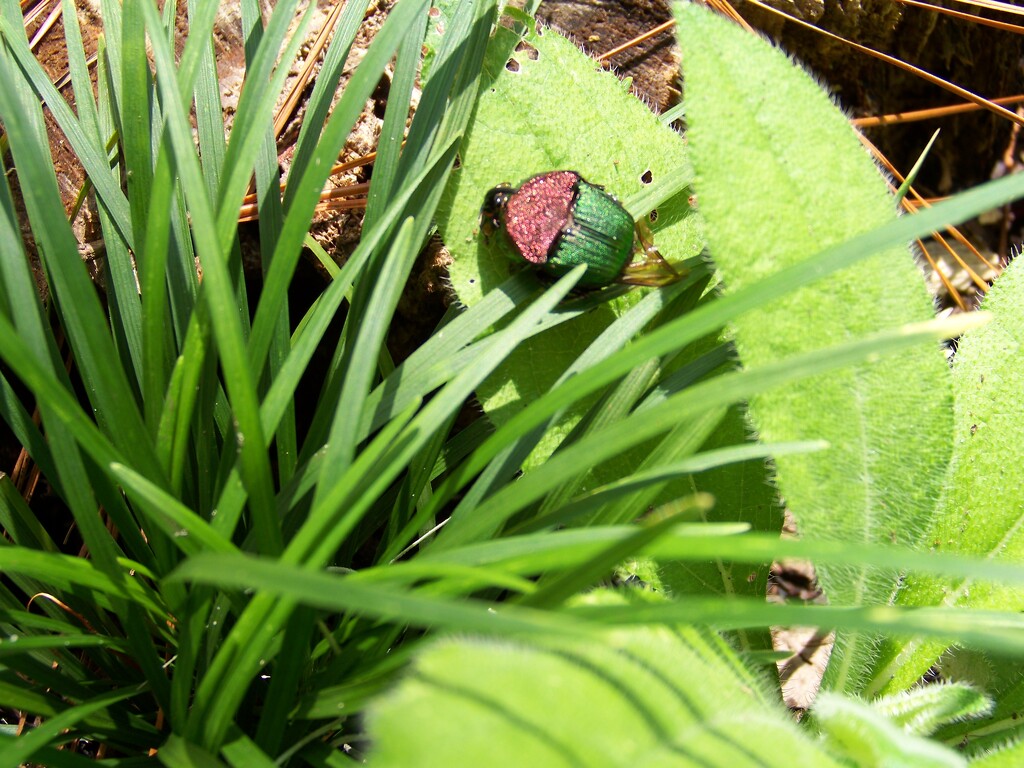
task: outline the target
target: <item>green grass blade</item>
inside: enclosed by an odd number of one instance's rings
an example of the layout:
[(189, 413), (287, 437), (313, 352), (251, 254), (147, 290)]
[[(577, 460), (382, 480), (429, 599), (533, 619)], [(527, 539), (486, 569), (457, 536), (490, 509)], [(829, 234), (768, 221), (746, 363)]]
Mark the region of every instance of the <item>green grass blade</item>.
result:
[[(582, 270), (576, 268), (524, 311), (504, 330), (493, 336), (485, 353), (480, 355), (474, 367), (463, 372), (433, 397), (408, 428), (410, 440), (395, 440), (394, 454), (383, 461), (389, 472), (377, 480), (381, 491), (387, 485), (382, 483), (399, 467), (406, 465), (429, 438), (429, 426), (452, 416), (481, 381), (500, 364), (510, 350), (514, 348), (536, 328), (538, 319), (551, 311), (577, 281)], [(317, 537), (315, 541), (316, 550), (315, 561), (322, 561), (330, 555), (340, 538), (355, 522), (356, 516), (350, 510), (344, 524), (333, 525), (329, 538)], [(323, 510), (314, 509), (310, 514), (310, 520), (322, 518), (325, 512), (337, 508), (344, 498), (345, 484), (339, 480), (324, 498)], [(300, 541), (302, 537), (297, 537), (293, 545)], [(309, 526), (310, 532), (317, 529)]]
[(284, 64), (273, 69), (280, 52), (283, 62), (292, 62), (304, 38), (304, 33), (312, 19), (312, 9), (307, 7), (296, 28), (281, 48), (293, 19), (299, 0), (287, 0), (276, 5), (268, 25), (258, 40), (259, 46), (247, 67), (245, 85), (240, 96), (223, 170), (224, 179), (216, 199), (219, 213), (218, 229), (224, 245), (237, 229), (237, 214), (253, 173), (252, 160), (257, 148), (265, 141), (268, 130), (272, 130), (274, 105), (283, 86), (290, 65)]
[[(146, 229), (146, 235), (139, 261), (139, 278), (142, 294), (146, 298), (141, 324), (143, 343), (143, 367), (142, 388), (147, 423), (154, 432), (160, 433), (159, 420), (175, 410), (166, 409), (165, 395), (171, 371), (170, 350), (173, 341), (169, 332), (172, 325), (168, 313), (169, 305), (167, 271), (171, 235), (172, 215), (151, 216)], [(165, 149), (160, 152), (154, 176), (154, 185), (151, 201), (153, 211), (170, 212), (175, 195), (169, 152)], [(165, 467), (170, 463), (170, 446), (164, 444), (157, 447)]]
[[(141, 10), (145, 0), (132, 0), (123, 4), (120, 40), (113, 41), (113, 49), (120, 52), (121, 70), (119, 101), (120, 109), (117, 113), (118, 127), (126, 167), (132, 169), (131, 177), (125, 180), (127, 190), (133, 234), (140, 242), (145, 238), (146, 214), (150, 209), (150, 198), (153, 185), (153, 132), (158, 124), (152, 78), (147, 50), (146, 27)], [(154, 29), (154, 36), (160, 36), (160, 29)], [(131, 239), (126, 237), (126, 241), (135, 246)], [(96, 174), (89, 174), (95, 180)]]
[[(141, 381), (143, 361), (141, 333), (141, 305), (134, 271), (128, 249), (117, 229), (114, 217), (101, 195), (98, 199), (101, 229), (104, 233), (107, 284), (112, 289), (108, 293), (108, 302), (115, 338), (122, 338), (137, 379)], [(76, 11), (73, 2), (62, 0), (66, 49), (68, 53), (69, 70), (74, 88), (76, 111), (83, 130), (89, 137), (95, 152), (106, 154), (106, 139), (111, 132), (102, 130), (95, 101)], [(117, 182), (117, 174), (108, 170), (112, 174)]]
[(136, 502), (138, 510), (161, 530), (187, 555), (207, 550), (230, 553), (237, 551), (235, 547), (211, 528), (207, 522), (185, 506), (175, 498), (123, 464), (115, 463), (110, 466), (110, 470), (124, 488), (126, 494)]
[(0, 548), (0, 565), (6, 573), (25, 574), (39, 579), (58, 588), (70, 591), (75, 587), (92, 590), (103, 605), (109, 606), (108, 598), (129, 600), (144, 607), (156, 617), (165, 618), (166, 610), (151, 591), (140, 582), (125, 578), (113, 578), (99, 570), (92, 562), (71, 556), (41, 552), (22, 547), (4, 546)]
[(9, 476), (3, 474), (0, 478), (0, 527), (15, 544), (47, 552), (57, 552), (58, 548), (13, 483)]
[(700, 495), (681, 499), (671, 505), (671, 512), (665, 515), (663, 510), (657, 510), (622, 540), (609, 545), (576, 568), (540, 582), (536, 590), (518, 599), (515, 604), (554, 609), (573, 596), (589, 588), (606, 575), (618, 564), (633, 556), (645, 546), (656, 540), (681, 521), (706, 512), (714, 502), (708, 497)]
[(237, 426), (237, 438), (240, 449), (242, 475), (249, 493), (254, 526), (258, 533), (261, 552), (280, 552), (282, 541), (274, 508), (270, 468), (260, 421), (254, 376), (244, 344), (242, 322), (236, 310), (238, 304), (229, 272), (227, 254), (220, 248), (215, 214), (205, 188), (187, 117), (188, 111), (182, 101), (170, 50), (159, 34), (160, 23), (153, 8), (145, 4), (144, 10), (158, 72), (163, 73), (157, 82), (164, 109), (176, 166), (188, 199), (194, 235), (204, 267), (205, 295)]
[[(469, 492), (464, 495), (454, 513), (458, 516), (464, 509), (473, 510), (490, 490), (498, 478), (516, 472), (557, 418), (564, 412), (560, 408), (521, 433), (508, 430), (510, 437), (500, 446), (493, 440), (481, 447), (471, 462), (462, 467), (442, 485), (425, 515), (434, 515), (448, 501), (464, 480), (477, 472), (493, 458), (491, 466), (477, 481)], [(580, 356), (564, 372), (557, 382), (566, 382), (586, 370), (596, 370), (599, 363), (628, 341), (674, 299), (687, 289), (687, 282), (653, 293), (646, 297), (598, 335)], [(561, 438), (561, 433), (552, 435), (553, 442), (544, 443), (539, 452), (545, 456)], [(490, 453), (492, 447), (501, 454)], [(648, 361), (642, 361), (635, 365), (640, 366)], [(576, 318), (564, 317), (566, 321)]]
[(302, 174), (293, 166), (285, 198), (285, 220), (265, 278), (264, 290), (254, 319), (249, 354), (254, 364), (259, 368), (267, 353), (276, 323), (286, 297), (287, 287), (322, 188), (344, 141), (402, 36), (404, 29), (423, 14), (426, 4), (421, 0), (398, 4), (390, 14), (357, 68), (353, 73), (342, 97), (335, 107), (312, 156), (309, 166)]
[(160, 751), (161, 760), (165, 765), (177, 768), (227, 768), (227, 764), (208, 751), (182, 738), (176, 734), (172, 734)]
[[(112, 342), (104, 332), (106, 322), (92, 286), (84, 270), (57, 191), (52, 163), (41, 148), (47, 146), (44, 132), (38, 129), (42, 117), (38, 106), (25, 91), (17, 92), (14, 78), (5, 78), (0, 110), (14, 108), (17, 112), (5, 116), (5, 126), (21, 170), (19, 177), (22, 184), (33, 183), (33, 190), (25, 196), (32, 220), (46, 228), (37, 242), (47, 249), (51, 282), (55, 280), (63, 296), (64, 317), (94, 323), (92, 328), (73, 328), (73, 341), (85, 368), (83, 375), (105, 428), (114, 430), (122, 441), (139, 446), (138, 460), (147, 466), (147, 451), (135, 431), (133, 399), (123, 378), (101, 358), (114, 359)], [(101, 446), (108, 441), (74, 400), (68, 378), (40, 309), (35, 283), (29, 274), (26, 258), (3, 259), (7, 305), (15, 312), (19, 326), (16, 330), (5, 318), (0, 318), (8, 336), (3, 340), (15, 348), (0, 354), (26, 384), (25, 367), (41, 389), (33, 389), (38, 399), (43, 389), (62, 404), (52, 411), (48, 402), (41, 409), (54, 464), (56, 487), (60, 487), (95, 558), (113, 573), (118, 549), (95, 513), (96, 502), (87, 471), (64, 423), (73, 419), (83, 433), (99, 434)], [(10, 194), (5, 183), (3, 191), (4, 225), (10, 233), (15, 220)], [(135, 556), (148, 561), (149, 553), (136, 549)], [(109, 409), (120, 395), (121, 402), (111, 413)], [(8, 242), (20, 243), (20, 233)], [(81, 296), (81, 307), (74, 303)]]
[[(366, 434), (377, 428), (414, 398), (428, 393), (471, 365), (479, 351), (476, 344), (467, 346), (472, 339), (493, 325), (515, 306), (538, 289), (539, 285), (534, 276), (520, 272), (492, 291), (483, 299), (460, 315), (409, 357), (395, 372), (373, 390), (366, 402), (361, 433)], [(563, 323), (571, 322), (586, 312), (584, 308), (568, 308), (564, 301), (558, 313), (542, 319), (530, 335), (533, 336)], [(491, 340), (485, 337), (479, 342), (480, 346), (490, 345)]]
[[(188, 727), (190, 735), (208, 744), (217, 744), (224, 738), (234, 713), (251, 682), (252, 676), (270, 659), (275, 628), (283, 627), (295, 605), (290, 601), (279, 601), (268, 595), (257, 595), (248, 605), (220, 647), (197, 691)], [(381, 475), (381, 460), (412, 416), (417, 403), (407, 414), (391, 423), (369, 444), (349, 471), (340, 477), (337, 484), (339, 501), (328, 496), (327, 504), (334, 502), (334, 506), (312, 511), (298, 534), (291, 539), (282, 559), (309, 565), (314, 556), (324, 560), (332, 554), (373, 500), (375, 491), (380, 492), (393, 478), (396, 469), (389, 467), (391, 474)], [(350, 527), (342, 531), (335, 523), (344, 515)], [(317, 544), (326, 544), (327, 555), (314, 551)], [(262, 633), (259, 639), (252, 634), (258, 629)], [(351, 498), (352, 506), (343, 506)], [(374, 481), (382, 488), (374, 488)]]
[[(563, 278), (537, 300), (505, 329), (493, 336), (490, 346), (473, 367), (462, 372), (431, 400), (408, 426), (409, 439), (395, 441), (395, 448), (392, 455), (381, 460), (388, 468), (388, 473), (374, 480), (381, 491), (397, 468), (404, 466), (429, 438), (429, 426), (453, 414), (479, 384), (507, 355), (509, 350), (528, 337), (539, 318), (551, 312), (574, 285), (582, 271), (579, 267)], [(314, 562), (324, 562), (357, 519), (353, 509), (349, 511), (344, 524), (331, 524), (329, 536), (324, 529), (324, 515), (340, 506), (350, 491), (346, 482), (348, 478), (343, 476), (325, 494), (322, 502), (310, 514), (310, 523), (293, 541), (288, 551), (304, 552), (300, 547), (315, 546)], [(361, 456), (352, 470), (362, 461)]]
[[(272, 668), (271, 682), (256, 730), (256, 744), (248, 744), (249, 750), (245, 751), (246, 760), (234, 760), (235, 765), (247, 766), (254, 763), (255, 756), (249, 755), (248, 751), (276, 753), (281, 750), (281, 743), (290, 720), (289, 715), (294, 705), (295, 691), (303, 682), (309, 670), (309, 658), (304, 654), (286, 653), (277, 655)], [(307, 609), (299, 609), (292, 614), (285, 629), (282, 642), (284, 648), (295, 650), (308, 648), (315, 628), (315, 613)], [(266, 762), (273, 764), (267, 757)], [(226, 745), (225, 752), (230, 748)]]
[[(609, 521), (600, 520), (600, 524), (626, 524), (636, 517), (635, 510), (647, 510), (651, 504), (638, 503), (635, 499), (647, 500), (651, 496), (638, 496), (637, 491), (654, 486), (656, 491), (667, 482), (730, 465), (778, 456), (823, 450), (828, 446), (824, 441), (805, 441), (796, 443), (780, 443), (776, 444), (748, 443), (703, 451), (669, 463), (653, 462), (650, 468), (645, 468), (625, 477), (583, 492), (546, 516), (541, 516), (518, 527), (519, 531), (530, 532), (561, 525), (620, 500), (614, 507), (629, 510), (629, 518)], [(710, 514), (706, 519), (716, 522), (726, 521)], [(693, 484), (700, 488), (700, 478), (693, 478)], [(733, 506), (722, 512), (735, 512)], [(729, 522), (745, 522), (740, 518)]]
[(731, 630), (772, 626), (809, 626), (874, 634), (897, 631), (937, 638), (955, 637), (968, 646), (1016, 656), (1024, 655), (1024, 618), (1000, 612), (956, 609), (906, 609), (889, 606), (850, 607), (785, 604), (771, 605), (758, 598), (734, 598), (726, 601), (719, 598), (678, 597), (674, 602), (616, 609), (589, 607), (569, 608), (568, 613), (590, 622), (611, 626), (631, 626), (653, 624), (676, 625), (705, 625), (718, 630)]
[[(319, 74), (314, 80), (313, 90), (307, 103), (306, 119), (302, 121), (289, 174), (296, 179), (305, 175), (321, 140), (321, 132), (327, 124), (333, 98), (343, 73), (345, 63), (360, 27), (365, 9), (357, 3), (349, 2), (338, 21)], [(290, 201), (298, 186), (287, 191), (286, 198)]]
[(423, 37), (426, 25), (426, 21), (410, 26), (397, 52), (395, 67), (389, 88), (388, 103), (381, 128), (373, 169), (373, 175), (364, 216), (363, 227), (368, 229), (376, 222), (396, 187), (399, 156), (409, 115), (409, 106), (420, 60)]
[[(8, 767), (16, 768), (29, 762), (39, 749), (52, 743), (77, 723), (97, 712), (103, 711), (111, 705), (137, 695), (138, 691), (119, 691), (99, 696), (89, 701), (79, 704), (49, 718), (17, 739), (10, 739), (7, 748), (0, 750), (0, 768)], [(71, 738), (69, 733), (66, 738)]]
[[(441, 155), (417, 180), (392, 201), (382, 219), (368, 232), (364, 232), (361, 242), (294, 336), (291, 352), (279, 371), (261, 406), (261, 419), (266, 435), (273, 434), (292, 399), (296, 386), (338, 308), (348, 292), (353, 281), (358, 279), (366, 264), (400, 214), (407, 207), (414, 189), (435, 184), (455, 149), (449, 146), (448, 153)], [(227, 531), (232, 529), (245, 501), (245, 494), (239, 492), (233, 475), (225, 484), (223, 494), (217, 502), (218, 516), (214, 523), (216, 530)], [(323, 442), (316, 440), (317, 432), (315, 426), (306, 444), (321, 446)], [(364, 420), (360, 439), (370, 434)], [(407, 407), (411, 400), (403, 400), (403, 407)], [(388, 417), (399, 415), (393, 412)], [(375, 427), (383, 425), (381, 420)]]
[(718, 405), (727, 405), (786, 382), (866, 360), (886, 351), (893, 353), (905, 347), (956, 332), (952, 326), (937, 321), (878, 335), (825, 350), (820, 350), (758, 369), (724, 375), (685, 390), (656, 407), (648, 409), (587, 437), (555, 455), (542, 466), (527, 474), (516, 483), (497, 492), (468, 515), (453, 517), (434, 546), (449, 547), (470, 542), (490, 535), (514, 514), (542, 496), (581, 465), (597, 463), (668, 430), (682, 419), (690, 418)]
[(359, 434), (369, 434), (405, 408), (414, 398), (423, 396), (451, 379), (475, 360), (477, 351), (468, 349), (474, 340), (513, 310), (537, 290), (537, 283), (528, 274), (520, 273), (490, 293), (478, 304), (459, 314), (439, 333), (433, 336), (414, 352), (367, 396)]
[[(261, 254), (264, 258), (263, 273), (268, 269), (266, 258), (273, 252), (278, 238), (283, 218), (276, 136), (269, 115), (264, 115), (266, 123), (263, 140), (255, 157), (255, 177), (257, 204), (259, 211), (259, 238)], [(298, 454), (294, 403), (287, 403), (282, 413), (281, 422), (277, 430), (268, 430), (267, 434), (274, 434), (274, 446), (277, 454), (278, 484), (284, 485), (294, 472)], [(282, 363), (289, 351), (289, 313), (286, 301), (277, 325), (271, 347), (269, 361), (269, 379), (276, 381)], [(254, 2), (247, 2), (242, 5), (244, 27), (248, 32), (247, 49), (253, 49), (259, 44), (262, 36), (262, 22), (258, 5)]]
[(471, 0), (461, 0), (449, 19), (441, 47), (433, 64), (410, 127), (405, 150), (402, 155), (398, 174), (400, 179), (411, 177), (428, 163), (431, 156), (450, 139), (462, 137), (479, 102), (481, 83), (485, 76), (482, 71), (496, 8), (495, 1), (476, 3)]
[[(14, 56), (21, 73), (18, 79), (24, 78), (32, 87), (40, 100), (45, 103), (85, 169), (87, 175), (102, 198), (124, 241), (129, 244), (134, 242), (128, 202), (118, 186), (110, 176), (106, 151), (92, 142), (81, 124), (28, 48), (24, 30), (21, 25), (21, 14), (16, 11), (10, 14), (5, 13), (0, 19), (0, 32), (8, 46), (8, 52)], [(12, 19), (18, 19), (17, 27), (12, 23)], [(7, 76), (12, 77), (14, 72), (8, 71)], [(8, 84), (13, 86), (14, 80), (9, 79)]]
[(351, 332), (346, 342), (345, 373), (327, 444), (328, 451), (314, 498), (314, 505), (321, 500), (324, 489), (351, 465), (359, 442), (358, 431), (363, 405), (376, 372), (375, 364), (382, 346), (400, 295), (419, 249), (419, 243), (413, 239), (417, 221), (411, 218), (404, 221), (395, 237), (388, 256), (381, 264), (381, 276), (374, 284), (367, 304), (361, 306), (356, 301), (352, 304), (346, 326)]
[(210, 197), (214, 200), (221, 183), (226, 145), (224, 130), (224, 117), (212, 38), (212, 33), (218, 9), (217, 3), (188, 0), (188, 12), (189, 30), (179, 68), (179, 80), (184, 88), (192, 88), (194, 96), (197, 132), (204, 174)]
[(364, 615), (421, 626), (448, 627), (465, 631), (516, 635), (552, 632), (573, 635), (588, 634), (590, 630), (564, 621), (554, 614), (509, 606), (497, 612), (485, 601), (455, 601), (376, 584), (361, 583), (338, 576), (276, 561), (240, 556), (231, 557), (199, 555), (182, 564), (171, 578), (208, 584), (230, 589), (255, 588), (268, 595), (273, 595), (306, 605), (338, 611), (357, 611)]
[[(276, 768), (279, 764), (266, 753), (259, 743), (255, 742), (239, 729), (235, 729), (230, 739), (222, 748), (221, 753), (233, 768)], [(280, 723), (285, 723), (283, 712)], [(257, 730), (262, 733), (262, 729)]]
[(0, 90), (0, 110), (18, 171), (27, 210), (43, 254), (51, 288), (58, 297), (63, 323), (100, 425), (116, 444), (133, 454), (138, 465), (155, 477), (159, 476), (158, 464), (148, 442), (134, 394), (119, 367), (110, 365), (109, 361), (117, 359), (106, 318), (78, 252), (77, 243), (64, 216), (53, 164), (40, 145), (42, 117), (38, 104), (28, 104), (16, 90), (16, 79), (5, 62)]

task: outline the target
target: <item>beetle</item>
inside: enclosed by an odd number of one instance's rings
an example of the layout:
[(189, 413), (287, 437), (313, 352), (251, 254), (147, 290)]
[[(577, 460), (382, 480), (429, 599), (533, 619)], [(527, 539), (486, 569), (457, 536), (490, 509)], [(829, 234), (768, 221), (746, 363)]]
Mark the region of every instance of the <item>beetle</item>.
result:
[[(619, 201), (600, 186), (587, 182), (577, 171), (564, 170), (543, 173), (529, 178), (516, 188), (506, 183), (492, 188), (486, 193), (481, 210), (481, 228), (486, 238), (503, 229), (515, 254), (552, 277), (560, 277), (581, 263), (588, 267), (576, 286), (581, 290), (597, 290), (615, 283), (645, 286), (664, 286), (681, 279), (682, 275), (665, 260), (651, 242), (650, 232), (644, 223), (636, 223)], [(632, 257), (639, 251), (641, 258), (635, 262)]]

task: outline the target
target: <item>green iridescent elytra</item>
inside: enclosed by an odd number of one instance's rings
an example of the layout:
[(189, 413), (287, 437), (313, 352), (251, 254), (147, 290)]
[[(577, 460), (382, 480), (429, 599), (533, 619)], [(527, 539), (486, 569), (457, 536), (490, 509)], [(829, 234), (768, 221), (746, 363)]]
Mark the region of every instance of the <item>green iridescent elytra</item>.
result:
[[(663, 259), (650, 242), (649, 231), (641, 224), (637, 224), (620, 203), (600, 186), (589, 183), (574, 171), (554, 171), (528, 178), (518, 189), (506, 184), (491, 189), (486, 195), (481, 211), (482, 229), (487, 236), (503, 228), (516, 255), (553, 277), (560, 277), (582, 263), (588, 268), (577, 284), (578, 290), (596, 290), (617, 282), (633, 285), (662, 286), (680, 279), (679, 273)], [(632, 261), (638, 249), (642, 255), (639, 261)]]
[(580, 180), (577, 195), (568, 224), (563, 230), (557, 246), (544, 266), (546, 272), (558, 278), (580, 264), (586, 264), (588, 269), (578, 284), (581, 288), (600, 287), (610, 284), (617, 280), (633, 257), (635, 224), (631, 216), (618, 202), (599, 187)]

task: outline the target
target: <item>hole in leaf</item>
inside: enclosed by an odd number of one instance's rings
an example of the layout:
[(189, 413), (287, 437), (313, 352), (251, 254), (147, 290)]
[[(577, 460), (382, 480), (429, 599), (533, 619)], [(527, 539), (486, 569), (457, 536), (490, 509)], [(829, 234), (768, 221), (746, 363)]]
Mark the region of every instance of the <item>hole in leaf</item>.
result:
[(516, 53), (524, 53), (529, 60), (535, 61), (539, 59), (539, 53), (537, 49), (525, 41), (520, 41), (516, 47)]
[(505, 65), (505, 69), (510, 72), (514, 73), (518, 73), (520, 69), (519, 62), (514, 58), (509, 58)]
[(646, 185), (652, 183), (653, 179), (653, 175), (650, 169), (647, 169), (640, 177), (640, 181)]

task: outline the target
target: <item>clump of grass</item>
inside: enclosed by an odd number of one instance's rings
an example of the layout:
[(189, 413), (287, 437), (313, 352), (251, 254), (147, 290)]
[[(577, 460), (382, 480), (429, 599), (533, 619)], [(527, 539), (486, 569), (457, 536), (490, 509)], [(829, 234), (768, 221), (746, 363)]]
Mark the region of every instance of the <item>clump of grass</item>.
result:
[[(369, 727), (380, 764), (479, 764), (497, 749), (517, 764), (638, 760), (634, 747), (707, 764), (863, 758), (841, 727), (854, 722), (889, 754), (925, 749), (952, 759), (928, 734), (961, 739), (957, 717), (991, 730), (1016, 689), (952, 686), (908, 702), (930, 716), (914, 733), (893, 732), (902, 696), (954, 638), (982, 651), (1022, 654), (1014, 590), (968, 591), (966, 576), (1013, 584), (1024, 578), (1015, 564), (928, 554), (934, 535), (947, 547), (960, 509), (950, 488), (986, 485), (947, 430), (967, 428), (974, 375), (950, 378), (935, 342), (977, 321), (923, 322), (917, 284), (880, 309), (851, 269), (874, 253), (1022, 194), (1024, 183), (1010, 178), (918, 215), (897, 219), (864, 153), (834, 146), (832, 106), (755, 42), (686, 9), (685, 50), (716, 40), (685, 74), (703, 224), (689, 206), (690, 156), (681, 151), (627, 205), (639, 215), (658, 207), (659, 248), (692, 268), (687, 281), (610, 305), (569, 299), (581, 269), (548, 286), (526, 273), (502, 274), (473, 232), (483, 185), (503, 181), (536, 153), (561, 166), (614, 166), (615, 151), (574, 141), (564, 117), (543, 135), (501, 109), (509, 103), (544, 116), (573, 103), (549, 68), (581, 78), (592, 109), (639, 147), (680, 140), (658, 124), (632, 125), (628, 96), (551, 34), (540, 35), (519, 11), (497, 25), (494, 4), (459, 2), (440, 23), (421, 0), (399, 2), (333, 101), (363, 8), (346, 6), (314, 87), (283, 195), (273, 149), (273, 109), (303, 31), (288, 32), (299, 2), (279, 2), (264, 25), (255, 0), (241, 3), (250, 60), (230, 136), (224, 137), (210, 36), (217, 4), (189, 5), (189, 34), (177, 60), (170, 45), (173, 3), (162, 17), (147, 0), (101, 4), (106, 28), (93, 88), (70, 1), (63, 4), (76, 109), (72, 111), (41, 72), (8, 0), (0, 18), (0, 112), (14, 172), (0, 188), (0, 237), (9, 250), (0, 262), (0, 413), (75, 521), (87, 558), (66, 552), (7, 477), (1, 477), (0, 705), (25, 719), (3, 737), (0, 764), (80, 765), (69, 743), (119, 765), (157, 755), (165, 764), (333, 764), (366, 751)], [(353, 124), (392, 58), (396, 67), (360, 245), (294, 325), (287, 295), (325, 180)], [(761, 675), (770, 624), (826, 625), (842, 632), (829, 689), (874, 700), (871, 706), (833, 697), (818, 715), (823, 745), (775, 712), (779, 697)], [(436, 220), (467, 279), (485, 287), (396, 368), (383, 348), (404, 283)], [(803, 236), (819, 221), (794, 178), (843, 196), (812, 152), (786, 145), (777, 119), (734, 121), (720, 110), (760, 104), (769, 90), (754, 75), (769, 73), (808, 109), (805, 135), (836, 155), (847, 197), (871, 199), (814, 236)], [(106, 294), (99, 298), (78, 252), (50, 161), (41, 103), (49, 109), (89, 175), (104, 241)], [(828, 578), (832, 607), (765, 606), (762, 595), (767, 562), (789, 553), (814, 557)], [(243, 279), (236, 221), (254, 179), (264, 280), (257, 298)], [(295, 418), (295, 390), (334, 321), (342, 323), (308, 429)], [(1015, 318), (993, 297), (994, 330), (970, 336), (986, 371)], [(34, 285), (14, 195), (19, 193), (52, 299), (44, 306)], [(957, 543), (966, 554), (988, 555), (1014, 525), (1005, 517)], [(554, 363), (517, 398), (494, 400), (502, 382), (531, 377), (515, 349)], [(772, 480), (805, 524), (805, 541), (782, 543)], [(651, 589), (589, 592), (632, 558)], [(480, 395), (494, 422), (453, 430), (460, 408)], [(915, 486), (920, 431), (947, 444)], [(431, 59), (413, 122), (404, 130), (425, 39)], [(737, 136), (761, 153), (757, 164), (723, 154)], [(524, 36), (537, 55), (512, 72), (504, 64)], [(702, 231), (725, 288), (712, 293)], [(898, 600), (892, 597), (908, 569), (919, 575)], [(943, 601), (947, 583), (959, 584), (959, 605)], [(923, 383), (901, 401), (905, 378)], [(63, 334), (75, 373), (63, 367)], [(993, 433), (1017, 434), (1012, 418)]]

